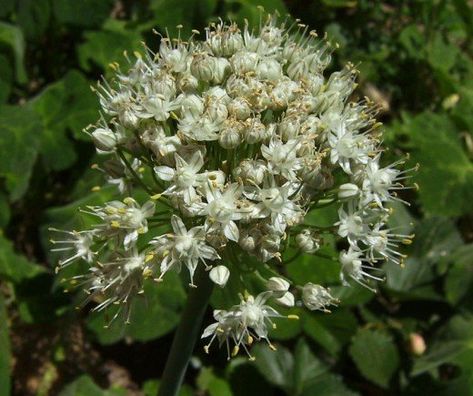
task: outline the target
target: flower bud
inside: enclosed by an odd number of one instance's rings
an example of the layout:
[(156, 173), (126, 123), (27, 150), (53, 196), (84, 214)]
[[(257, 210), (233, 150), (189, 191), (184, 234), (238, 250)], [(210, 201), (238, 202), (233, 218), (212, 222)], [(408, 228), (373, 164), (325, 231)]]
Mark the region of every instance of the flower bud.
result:
[(233, 173), (236, 178), (241, 178), (245, 182), (258, 185), (262, 183), (267, 168), (264, 161), (260, 160), (243, 160), (237, 168), (236, 167)]
[(213, 83), (218, 84), (222, 82), (224, 80), (225, 76), (230, 69), (230, 64), (227, 59), (223, 58), (214, 58), (213, 67), (213, 77), (212, 79)]
[(418, 333), (411, 333), (409, 336), (409, 348), (412, 354), (416, 355), (414, 356), (419, 356), (423, 355), (426, 349), (426, 344), (424, 338)]
[(235, 148), (240, 144), (241, 140), (241, 136), (237, 126), (229, 126), (226, 128), (222, 129), (219, 135), (219, 142), (222, 147), (226, 149), (231, 149)]
[(283, 296), (278, 298), (275, 298), (275, 302), (279, 304), (280, 305), (287, 307), (292, 307), (295, 305), (295, 301), (294, 296), (291, 292), (287, 291), (289, 292), (285, 292)]
[(213, 72), (215, 65), (213, 58), (206, 54), (196, 54), (193, 59), (190, 66), (190, 70), (193, 76), (202, 81), (206, 82), (210, 82), (213, 78), (214, 74)]
[(276, 81), (281, 78), (282, 74), (282, 69), (280, 64), (277, 60), (273, 59), (266, 59), (259, 63), (257, 67), (256, 72), (259, 78), (263, 80)]
[(243, 235), (245, 236), (241, 236), (239, 240), (239, 244), (242, 248), (244, 250), (250, 252), (254, 250), (256, 246), (256, 240), (254, 236), (250, 235)]
[(114, 150), (118, 142), (117, 136), (112, 130), (103, 128), (98, 128), (92, 132), (92, 138), (95, 145), (99, 150), (107, 152)]
[(302, 252), (307, 253), (312, 253), (316, 251), (320, 248), (320, 244), (318, 238), (314, 237), (308, 229), (304, 230), (296, 236), (296, 241), (298, 245)]
[(230, 274), (230, 272), (227, 267), (223, 266), (224, 265), (221, 265), (214, 267), (210, 272), (209, 276), (212, 281), (219, 286), (223, 288), (226, 284), (229, 278)]
[(302, 292), (302, 299), (304, 304), (308, 309), (313, 310), (317, 310), (328, 311), (326, 307), (337, 303), (337, 300), (332, 297), (329, 290), (319, 285), (314, 284), (309, 282), (303, 287)]
[(230, 115), (234, 116), (237, 120), (246, 120), (251, 114), (251, 110), (247, 102), (242, 98), (235, 98), (235, 99), (231, 101), (228, 105), (228, 110), (230, 114)]
[(276, 292), (284, 291), (284, 292), (288, 291), (288, 290), (290, 286), (289, 282), (284, 279), (280, 277), (272, 277), (267, 281), (266, 286), (266, 288), (271, 291), (278, 291)]
[(232, 66), (235, 73), (240, 74), (245, 74), (249, 72), (255, 71), (259, 60), (259, 55), (254, 52), (245, 52), (241, 51), (232, 56), (231, 61)]
[(249, 144), (253, 144), (259, 142), (263, 140), (265, 135), (265, 127), (263, 123), (257, 118), (253, 118), (248, 120), (246, 124), (246, 129), (244, 135), (245, 139)]
[(339, 188), (338, 197), (341, 200), (347, 200), (355, 198), (358, 196), (360, 191), (358, 186), (354, 184), (350, 183), (344, 183), (346, 184), (342, 184)]

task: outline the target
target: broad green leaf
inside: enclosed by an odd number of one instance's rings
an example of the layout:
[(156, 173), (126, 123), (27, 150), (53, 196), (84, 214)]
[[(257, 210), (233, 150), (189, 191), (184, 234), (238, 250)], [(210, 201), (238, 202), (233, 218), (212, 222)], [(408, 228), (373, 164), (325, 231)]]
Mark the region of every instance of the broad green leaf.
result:
[(21, 197), (27, 189), (33, 166), (36, 159), (41, 133), (41, 124), (36, 114), (29, 107), (11, 106), (0, 106), (0, 177), (5, 178), (6, 186), (10, 196), (10, 200), (15, 201)]
[(448, 272), (446, 277), (445, 284), (446, 298), (453, 304), (459, 303), (462, 299), (471, 294), (473, 290), (473, 244), (467, 244), (459, 247), (446, 258), (447, 261), (451, 263), (451, 267)]
[(11, 355), (7, 312), (4, 299), (2, 293), (0, 293), (0, 363), (0, 395), (10, 395), (11, 379)]
[(340, 265), (337, 261), (328, 259), (324, 257), (317, 256), (317, 253), (326, 254), (330, 256), (334, 255), (332, 249), (323, 247), (315, 254), (303, 254), (293, 261), (286, 265), (288, 276), (293, 280), (295, 284), (303, 285), (308, 282), (326, 285), (339, 284)]
[(360, 329), (353, 339), (349, 351), (352, 358), (362, 375), (371, 381), (387, 389), (393, 375), (396, 371), (399, 365), (399, 355), (396, 347), (391, 337), (384, 332), (376, 330), (364, 329)]
[(200, 390), (206, 392), (210, 396), (232, 396), (233, 394), (229, 385), (224, 379), (220, 378), (214, 374), (212, 368), (203, 368), (199, 374), (196, 381), (197, 385)]
[(24, 61), (25, 45), (23, 35), (20, 29), (16, 26), (2, 22), (0, 22), (0, 49), (2, 45), (4, 45), (10, 48), (13, 54), (15, 61), (16, 78), (18, 82), (23, 83), (27, 81), (26, 72), (24, 66)]
[(278, 346), (276, 351), (271, 350), (267, 345), (258, 344), (253, 348), (252, 352), (255, 357), (255, 366), (268, 382), (283, 389), (287, 392), (289, 392), (293, 389), (294, 367), (294, 358), (290, 351), (282, 346)]
[(126, 68), (126, 62), (123, 54), (125, 50), (130, 54), (136, 51), (141, 51), (143, 47), (141, 43), (142, 37), (136, 30), (126, 29), (124, 23), (115, 20), (112, 24), (111, 21), (104, 30), (98, 31), (91, 31), (84, 34), (85, 42), (77, 47), (79, 63), (82, 68), (86, 70), (91, 70), (93, 66), (98, 66), (107, 72), (111, 70), (109, 66), (112, 62), (117, 62), (121, 64), (125, 62), (125, 70)]
[(459, 55), (459, 51), (456, 46), (447, 43), (439, 31), (433, 38), (429, 44), (427, 48), (427, 58), (432, 67), (439, 70), (443, 72), (447, 72), (454, 66), (455, 62)]
[(137, 296), (132, 304), (131, 313), (130, 324), (125, 325), (123, 318), (120, 317), (113, 321), (109, 328), (104, 328), (110, 321), (116, 311), (116, 307), (112, 307), (100, 312), (94, 312), (89, 315), (88, 328), (94, 332), (99, 342), (106, 345), (114, 343), (126, 336), (138, 341), (146, 341), (161, 337), (171, 331), (178, 324), (180, 317), (180, 312), (185, 301), (185, 294), (179, 278), (176, 273), (168, 273), (164, 282), (157, 284), (153, 282), (146, 283), (144, 288), (145, 292), (143, 296)]
[(13, 282), (19, 282), (26, 279), (32, 278), (45, 271), (44, 268), (36, 264), (32, 263), (25, 257), (15, 252), (11, 242), (1, 235), (0, 236), (0, 279), (6, 279)]
[(306, 388), (311, 386), (313, 383), (318, 381), (328, 370), (327, 366), (315, 357), (306, 343), (300, 338), (295, 348), (294, 357), (293, 386), (293, 390), (295, 394), (301, 394)]
[(50, 20), (51, 11), (50, 0), (18, 0), (17, 13), (18, 11), (18, 22), (26, 37), (32, 39), (40, 39), (42, 35), (47, 28)]
[(41, 137), (41, 149), (42, 159), (50, 170), (64, 170), (74, 163), (77, 157), (73, 142), (68, 136), (68, 132), (74, 132), (75, 136), (86, 135), (80, 131), (97, 119), (96, 100), (94, 94), (90, 91), (88, 82), (81, 73), (72, 70), (61, 80), (49, 86), (44, 90), (32, 102), (33, 108), (41, 119), (43, 130)]
[(114, 4), (114, 0), (102, 0), (98, 1), (94, 0), (77, 0), (73, 1), (67, 0), (51, 0), (55, 18), (62, 24), (69, 24), (75, 26), (90, 28), (99, 27), (106, 18), (109, 17), (111, 11)]
[(59, 394), (59, 396), (126, 396), (127, 392), (125, 389), (113, 388), (106, 390), (102, 389), (96, 385), (93, 381), (89, 376), (83, 375), (71, 383), (65, 386), (63, 390)]
[(415, 177), (420, 187), (419, 196), (424, 210), (428, 213), (433, 213), (440, 215), (456, 216), (473, 211), (473, 164), (467, 156), (461, 145), (460, 137), (455, 126), (446, 115), (425, 112), (415, 117), (405, 117), (404, 123), (392, 126), (391, 132), (400, 139), (406, 139), (407, 143), (402, 144), (411, 154), (412, 162), (420, 163), (420, 168)]
[(330, 373), (327, 373), (322, 376), (314, 383), (305, 388), (301, 395), (302, 396), (357, 396), (357, 393), (347, 388), (343, 381), (341, 377)]

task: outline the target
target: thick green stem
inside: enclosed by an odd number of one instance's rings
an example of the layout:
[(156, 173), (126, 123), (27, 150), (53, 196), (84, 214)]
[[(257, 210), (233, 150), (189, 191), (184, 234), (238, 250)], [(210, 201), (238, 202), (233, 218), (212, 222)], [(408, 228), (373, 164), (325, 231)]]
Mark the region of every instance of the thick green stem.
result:
[(197, 339), (200, 334), (202, 321), (204, 315), (207, 308), (213, 285), (209, 278), (208, 273), (203, 266), (198, 266), (195, 276), (195, 283), (197, 287), (190, 290), (186, 306), (182, 315), (181, 320), (174, 337), (159, 389), (158, 396), (176, 396), (182, 384), (187, 367)]

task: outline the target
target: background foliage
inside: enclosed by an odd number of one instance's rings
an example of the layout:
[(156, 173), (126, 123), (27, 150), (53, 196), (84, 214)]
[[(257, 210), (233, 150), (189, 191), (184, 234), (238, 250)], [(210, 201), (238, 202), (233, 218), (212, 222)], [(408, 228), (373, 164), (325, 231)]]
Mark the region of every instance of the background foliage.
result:
[[(335, 0), (142, 0), (2, 0), (0, 8), (0, 395), (154, 395), (185, 297), (185, 288), (178, 276), (168, 278), (159, 288), (151, 287), (147, 304), (137, 304), (130, 327), (114, 324), (110, 330), (102, 328), (107, 315), (76, 311), (77, 296), (66, 294), (52, 271), (57, 258), (49, 253), (47, 227), (71, 228), (81, 224), (76, 209), (87, 204), (102, 202), (113, 197), (114, 189), (99, 188), (101, 175), (89, 168), (97, 159), (83, 128), (97, 119), (98, 103), (89, 86), (111, 71), (109, 62), (126, 63), (122, 51), (140, 51), (143, 39), (153, 49), (159, 44), (152, 28), (175, 35), (179, 23), (185, 36), (193, 28), (201, 29), (218, 16), (257, 23), (260, 17), (257, 5), (294, 16), (340, 44), (333, 67), (352, 61), (361, 69), (358, 94), (369, 96), (382, 108), (381, 119), (386, 125), (386, 141), (392, 160), (410, 152), (409, 163), (422, 165), (415, 177), (420, 191), (410, 190), (403, 198), (413, 203), (409, 209), (395, 206), (394, 226), (417, 233), (404, 269), (386, 264), (387, 280), (376, 295), (354, 287), (343, 294), (341, 305), (330, 315), (300, 311), (300, 322), (280, 323), (273, 336), (280, 343), (276, 352), (257, 345), (255, 364), (239, 357), (226, 364), (224, 352), (205, 356), (198, 347), (181, 395), (239, 396), (266, 395), (321, 396), (382, 395), (473, 395), (473, 110), (473, 8), (468, 0), (399, 1)], [(339, 265), (329, 258), (335, 254), (335, 246), (326, 250), (329, 259), (304, 255), (286, 266), (287, 276), (297, 282), (324, 282), (337, 291)], [(320, 225), (334, 214), (326, 210), (316, 216)], [(227, 301), (225, 293), (214, 293), (213, 302)]]

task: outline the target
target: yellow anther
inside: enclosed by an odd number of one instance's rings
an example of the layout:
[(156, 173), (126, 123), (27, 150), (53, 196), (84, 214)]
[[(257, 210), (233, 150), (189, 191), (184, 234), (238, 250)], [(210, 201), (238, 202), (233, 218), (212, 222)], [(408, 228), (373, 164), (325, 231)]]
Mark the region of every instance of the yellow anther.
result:
[(95, 186), (91, 188), (92, 193), (93, 192), (97, 192), (101, 190), (101, 187), (99, 186)]
[(299, 320), (299, 316), (298, 315), (290, 314), (292, 315), (288, 315), (287, 318), (293, 320)]
[(162, 194), (154, 194), (156, 195), (152, 195), (150, 198), (153, 200), (157, 200), (161, 198)]
[(269, 343), (268, 345), (269, 347), (272, 351), (276, 351), (277, 349), (273, 344)]
[(153, 271), (151, 269), (147, 268), (146, 267), (143, 271), (143, 277), (147, 279), (152, 277), (153, 273)]
[(141, 53), (137, 52), (139, 51), (134, 51), (133, 53), (136, 58), (141, 59), (142, 57)]
[(124, 208), (120, 208), (116, 211), (118, 211), (118, 213), (122, 214), (126, 214), (126, 209)]
[(402, 242), (403, 244), (408, 245), (412, 244), (412, 240), (410, 239), (406, 239), (408, 238), (402, 240)]
[(252, 344), (254, 340), (252, 336), (250, 335), (248, 335), (247, 341), (248, 345), (252, 345)]
[(155, 253), (149, 253), (151, 254), (147, 254), (145, 257), (145, 262), (148, 262), (153, 259), (155, 255), (153, 254)]
[(231, 356), (233, 357), (237, 355), (239, 351), (239, 347), (236, 345), (235, 345), (232, 351)]
[(225, 331), (221, 328), (219, 327), (215, 330), (220, 333), (224, 333)]
[(209, 354), (209, 345), (205, 345), (203, 348), (206, 354)]
[(117, 221), (115, 220), (111, 222), (111, 227), (116, 228), (120, 228), (120, 223)]

